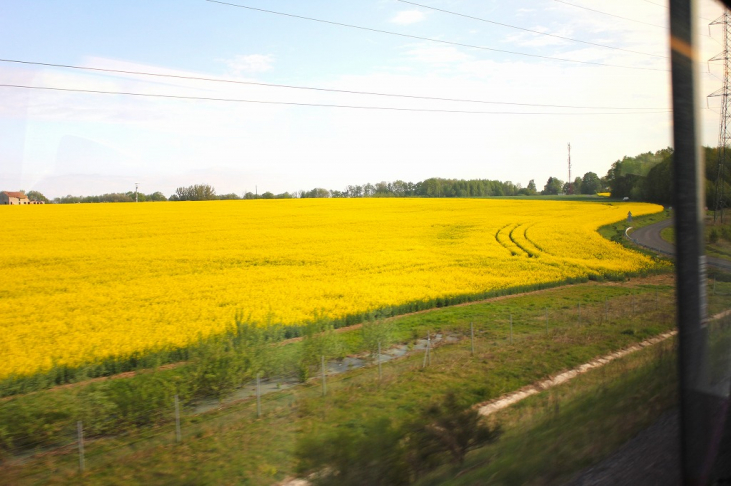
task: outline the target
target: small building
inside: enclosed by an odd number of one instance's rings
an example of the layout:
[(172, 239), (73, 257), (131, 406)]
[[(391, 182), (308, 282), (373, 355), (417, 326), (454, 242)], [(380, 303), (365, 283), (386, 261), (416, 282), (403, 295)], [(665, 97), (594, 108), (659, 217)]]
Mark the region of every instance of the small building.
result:
[(35, 201), (30, 201), (28, 197), (23, 193), (19, 192), (3, 191), (0, 194), (0, 205), (25, 205), (35, 203)]

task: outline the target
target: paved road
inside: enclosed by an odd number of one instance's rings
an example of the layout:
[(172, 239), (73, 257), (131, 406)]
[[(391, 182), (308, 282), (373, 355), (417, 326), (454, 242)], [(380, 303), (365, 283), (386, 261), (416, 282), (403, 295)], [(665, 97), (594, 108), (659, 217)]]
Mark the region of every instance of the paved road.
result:
[[(661, 238), (660, 234), (663, 229), (673, 225), (673, 219), (671, 218), (660, 222), (637, 229), (628, 236), (634, 243), (652, 250), (671, 256), (675, 256), (675, 246)], [(707, 256), (706, 258), (707, 264), (725, 270), (731, 270), (731, 261)]]
[[(652, 426), (641, 432), (613, 454), (601, 462), (578, 473), (574, 478), (567, 482), (564, 486), (612, 486), (619, 484), (650, 486), (658, 485), (671, 486), (682, 484), (680, 469), (680, 455), (678, 413), (674, 410), (660, 417)], [(660, 232), (673, 224), (673, 220), (670, 219), (635, 230), (629, 237), (634, 243), (672, 257), (675, 253), (675, 246), (660, 238)], [(713, 478), (712, 484), (731, 484), (731, 407), (728, 415), (718, 456), (711, 474)], [(725, 269), (731, 269), (731, 262), (707, 256), (707, 264)]]

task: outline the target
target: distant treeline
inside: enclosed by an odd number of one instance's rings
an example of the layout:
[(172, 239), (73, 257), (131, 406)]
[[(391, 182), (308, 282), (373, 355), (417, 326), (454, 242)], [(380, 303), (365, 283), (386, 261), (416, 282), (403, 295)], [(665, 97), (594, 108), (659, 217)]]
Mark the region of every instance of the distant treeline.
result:
[[(125, 202), (186, 201), (256, 199), (327, 198), (411, 197), (433, 197), (450, 198), (455, 197), (530, 196), (539, 194), (535, 183), (532, 179), (526, 187), (507, 181), (480, 179), (467, 180), (456, 179), (431, 178), (415, 183), (402, 181), (371, 183), (360, 185), (349, 185), (343, 190), (331, 190), (320, 188), (275, 194), (271, 192), (258, 193), (246, 192), (241, 196), (235, 193), (217, 194), (213, 186), (206, 184), (199, 184), (179, 188), (168, 198), (158, 191), (151, 194), (136, 193), (132, 191), (124, 193), (112, 193), (95, 196), (72, 196), (58, 197), (50, 201), (37, 191), (28, 192), (29, 198), (60, 204), (84, 203)], [(582, 178), (578, 176), (572, 186), (556, 178), (550, 177), (540, 194), (549, 195), (574, 193), (593, 194), (602, 189), (602, 183), (596, 174), (589, 172)]]
[(59, 204), (90, 203), (105, 203), (128, 202), (135, 202), (136, 195), (139, 202), (158, 201), (167, 201), (168, 199), (160, 191), (150, 194), (136, 193), (133, 191), (125, 193), (112, 193), (95, 196), (67, 196), (54, 198), (51, 202)]
[[(670, 206), (674, 203), (673, 176), (673, 148), (666, 148), (653, 153), (649, 152), (632, 157), (626, 157), (615, 162), (610, 169), (606, 177), (607, 184), (611, 191), (613, 197), (628, 197), (633, 200), (647, 201)], [(719, 162), (719, 153), (717, 148), (704, 147), (705, 165), (705, 203), (708, 208), (715, 208), (716, 191)], [(726, 160), (726, 169), (723, 174), (722, 183), (722, 192), (724, 196), (724, 207), (731, 207), (731, 171), (728, 167), (730, 160)]]
[(392, 182), (381, 182), (374, 184), (369, 183), (362, 185), (348, 185), (343, 191), (335, 190), (314, 189), (307, 192), (300, 192), (299, 196), (304, 198), (313, 197), (354, 198), (365, 197), (470, 197), (529, 195), (530, 191), (519, 184), (514, 184), (510, 181), (502, 182), (503, 181), (480, 179), (470, 180), (431, 178), (420, 182), (413, 183), (400, 180)]
[[(416, 183), (402, 181), (367, 183), (363, 185), (348, 185), (342, 191), (320, 188), (275, 194), (271, 192), (258, 193), (246, 192), (240, 195), (234, 193), (218, 194), (212, 185), (200, 184), (178, 188), (168, 199), (160, 192), (145, 194), (132, 192), (103, 194), (99, 196), (64, 196), (50, 201), (37, 191), (27, 192), (30, 199), (58, 203), (134, 202), (136, 198), (139, 202), (262, 199), (321, 198), (415, 197), (465, 198), (470, 197), (554, 195), (565, 194), (584, 194), (589, 195), (608, 191), (616, 198), (628, 197), (633, 200), (654, 202), (661, 204), (672, 204), (672, 148), (668, 148), (653, 152), (649, 152), (617, 160), (603, 178), (592, 172), (588, 172), (570, 182), (566, 182), (556, 177), (549, 177), (542, 190), (538, 190), (535, 180), (531, 180), (526, 187), (507, 181), (480, 179), (465, 180), (459, 179), (430, 178)], [(713, 206), (715, 199), (715, 182), (718, 165), (717, 149), (706, 147), (705, 151), (706, 159), (706, 197), (708, 207)], [(726, 206), (731, 206), (731, 169), (724, 176), (724, 193), (727, 199)]]
[(225, 194), (217, 194), (213, 186), (206, 184), (199, 184), (178, 188), (168, 199), (160, 191), (150, 194), (136, 193), (132, 191), (124, 193), (113, 193), (94, 196), (71, 196), (59, 197), (50, 201), (37, 191), (30, 191), (28, 195), (34, 194), (37, 199), (59, 204), (117, 202), (134, 202), (136, 197), (139, 202), (259, 199), (324, 198), (402, 197), (470, 197), (532, 195), (537, 194), (535, 183), (531, 181), (526, 189), (513, 183), (493, 180), (465, 180), (433, 178), (415, 183), (402, 181), (371, 183), (360, 185), (349, 185), (343, 191), (320, 188), (275, 194), (271, 192), (265, 192), (261, 194), (246, 192), (241, 196), (235, 193)]

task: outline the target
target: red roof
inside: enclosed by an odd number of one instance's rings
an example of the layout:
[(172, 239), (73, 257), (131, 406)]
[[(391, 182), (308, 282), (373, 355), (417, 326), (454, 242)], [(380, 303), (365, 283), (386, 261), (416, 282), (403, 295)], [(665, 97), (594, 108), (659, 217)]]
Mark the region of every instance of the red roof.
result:
[(27, 197), (24, 193), (18, 192), (3, 191), (3, 193), (7, 195), (9, 197), (24, 199), (27, 199)]

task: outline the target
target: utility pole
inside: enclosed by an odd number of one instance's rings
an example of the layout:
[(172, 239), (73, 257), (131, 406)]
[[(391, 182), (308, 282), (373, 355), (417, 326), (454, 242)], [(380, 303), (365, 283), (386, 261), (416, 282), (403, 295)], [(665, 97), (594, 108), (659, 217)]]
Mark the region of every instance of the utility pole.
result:
[(715, 193), (714, 222), (720, 215), (720, 222), (723, 223), (723, 214), (725, 206), (725, 190), (724, 177), (728, 146), (731, 136), (728, 129), (731, 116), (729, 109), (729, 96), (730, 92), (729, 77), (731, 73), (731, 61), (729, 49), (731, 42), (731, 16), (727, 10), (721, 16), (709, 24), (709, 31), (711, 25), (723, 25), (723, 51), (712, 58), (708, 61), (723, 61), (724, 68), (723, 85), (720, 89), (707, 96), (710, 97), (722, 97), (719, 133), (717, 164), (718, 164)]
[(135, 184), (135, 201), (137, 204), (138, 200), (138, 187), (139, 183), (137, 181)]
[(571, 162), (571, 147), (569, 142), (568, 145), (568, 194), (570, 195), (574, 193), (571, 172), (572, 167)]

